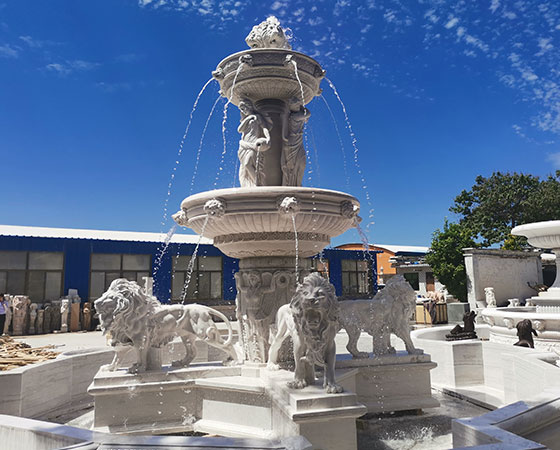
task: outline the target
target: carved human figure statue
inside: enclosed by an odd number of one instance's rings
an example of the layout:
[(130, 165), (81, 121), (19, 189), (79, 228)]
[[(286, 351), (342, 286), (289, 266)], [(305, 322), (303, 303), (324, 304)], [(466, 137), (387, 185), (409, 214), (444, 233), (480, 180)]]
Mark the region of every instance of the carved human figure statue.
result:
[(245, 357), (254, 362), (266, 362), (268, 356), (270, 327), (274, 320), (276, 312), (281, 305), (287, 302), (292, 292), (289, 287), (293, 279), (291, 273), (284, 271), (269, 272), (249, 271), (235, 273), (236, 284), (238, 293), (236, 301), (237, 307), (236, 313), (241, 330), (240, 335), (246, 353)]
[(30, 305), (30, 315), (29, 330), (29, 334), (36, 334), (36, 328), (37, 310), (38, 306), (35, 302)]
[(239, 108), (241, 112), (241, 122), (237, 130), (242, 134), (239, 144), (238, 157), (240, 162), (239, 175), (239, 179), (241, 187), (252, 187), (264, 184), (265, 174), (261, 171), (262, 162), (262, 158), (260, 154), (270, 149), (270, 130), (272, 127), (272, 122), (269, 117), (258, 112), (251, 101), (248, 99), (244, 99), (239, 103)]
[(40, 308), (37, 312), (36, 329), (36, 334), (43, 334), (44, 326), (44, 310)]
[(61, 303), (61, 326), (60, 331), (63, 332), (67, 332), (68, 330), (68, 317), (70, 306), (70, 300), (66, 299), (63, 299)]
[(282, 185), (287, 186), (301, 186), (305, 170), (306, 156), (303, 139), (303, 132), (305, 124), (310, 119), (310, 111), (299, 103), (299, 99), (292, 99), (291, 103), (299, 106), (298, 110), (293, 110), (286, 116), (287, 122), (284, 128), (285, 132), (281, 158), (282, 180)]
[(7, 302), (7, 307), (5, 313), (6, 313), (5, 317), (5, 321), (3, 329), (0, 329), (0, 333), (3, 334), (8, 334), (9, 327), (11, 323), (12, 319), (12, 309), (11, 311), (12, 300), (11, 296), (7, 295), (3, 296)]
[(484, 287), (485, 296), (485, 300), (488, 308), (493, 308), (497, 307), (496, 296), (495, 298), (494, 288), (492, 287), (486, 287), (485, 289)]

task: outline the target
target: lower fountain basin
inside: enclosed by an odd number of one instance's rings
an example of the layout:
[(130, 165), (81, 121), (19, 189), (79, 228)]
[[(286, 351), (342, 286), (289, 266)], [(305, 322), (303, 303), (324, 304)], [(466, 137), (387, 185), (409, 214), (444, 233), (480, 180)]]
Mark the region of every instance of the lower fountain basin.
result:
[(518, 341), (516, 325), (521, 321), (525, 319), (531, 320), (533, 328), (537, 331), (538, 335), (534, 337), (535, 348), (539, 348), (547, 350), (553, 347), (560, 350), (560, 314), (556, 313), (549, 313), (537, 311), (538, 307), (519, 307), (489, 308), (483, 309), (480, 313), (482, 320), (490, 326), (490, 331), (489, 340), (492, 342), (512, 344)]
[(294, 256), (296, 252), (296, 234), (294, 230), (294, 219), (297, 232), (298, 253), (299, 257), (309, 257), (321, 252), (323, 248), (329, 244), (331, 238), (340, 235), (355, 225), (360, 204), (356, 198), (348, 194), (336, 191), (313, 188), (274, 186), (267, 187), (237, 188), (214, 190), (196, 194), (185, 199), (181, 205), (181, 211), (173, 217), (178, 224), (192, 229), (198, 234), (214, 240), (214, 245), (227, 255), (236, 258), (282, 256)]

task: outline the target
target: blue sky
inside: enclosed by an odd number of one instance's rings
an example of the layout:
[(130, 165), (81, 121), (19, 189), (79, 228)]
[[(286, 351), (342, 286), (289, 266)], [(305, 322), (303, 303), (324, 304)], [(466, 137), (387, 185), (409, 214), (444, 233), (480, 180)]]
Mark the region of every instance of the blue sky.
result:
[[(560, 3), (522, 0), (440, 1), (278, 1), (268, 2), (201, 0), (83, 0), (0, 0), (0, 159), (3, 168), (0, 222), (4, 224), (167, 232), (171, 223), (162, 220), (166, 199), (171, 214), (179, 208), (180, 201), (190, 193), (234, 185), (238, 111), (228, 110), (226, 155), (221, 161), (223, 100), (218, 100), (212, 117), (208, 118), (219, 92), (212, 82), (201, 96), (179, 160), (177, 153), (195, 98), (221, 59), (246, 47), (244, 40), (252, 26), (274, 13), (292, 32), (294, 49), (308, 53), (322, 63), (344, 102), (357, 140), (359, 164), (364, 178), (358, 176), (351, 139), (339, 103), (327, 83), (323, 82), (324, 95), (308, 105), (312, 113), (306, 137), (311, 169), (303, 184), (346, 191), (361, 199), (364, 223), (370, 223), (368, 209), (374, 208), (368, 235), (371, 242), (429, 246), (432, 231), (441, 226), (454, 197), (480, 174), (487, 176), (496, 170), (525, 172), (544, 177), (560, 167)], [(201, 133), (208, 122), (194, 185), (192, 179)], [(358, 240), (356, 232), (334, 239), (333, 244)], [(338, 125), (345, 156), (325, 102), (330, 106)], [(175, 161), (179, 161), (168, 198), (168, 186)]]

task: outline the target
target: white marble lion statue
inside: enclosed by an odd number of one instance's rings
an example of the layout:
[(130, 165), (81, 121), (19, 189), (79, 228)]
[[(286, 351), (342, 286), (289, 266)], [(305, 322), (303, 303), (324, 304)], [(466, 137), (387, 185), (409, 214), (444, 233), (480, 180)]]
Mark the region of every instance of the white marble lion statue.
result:
[(295, 294), (290, 303), (279, 308), (276, 318), (277, 333), (273, 339), (269, 352), (268, 369), (278, 369), (278, 353), (283, 342), (289, 335), (293, 341), (295, 368), (294, 380), (288, 383), (289, 388), (301, 389), (315, 382), (314, 365), (324, 367), (324, 381), (323, 386), (328, 393), (335, 393), (342, 392), (342, 387), (336, 384), (335, 379), (336, 345), (334, 340), (338, 329), (338, 302), (336, 298), (334, 287), (318, 273), (314, 272), (304, 278), (303, 284), (298, 285)]
[(357, 347), (358, 340), (362, 331), (373, 337), (373, 353), (377, 356), (396, 352), (390, 341), (391, 332), (402, 339), (409, 354), (416, 354), (424, 352), (415, 348), (410, 337), (410, 331), (409, 320), (415, 307), (416, 293), (402, 275), (395, 275), (388, 280), (384, 289), (380, 290), (372, 299), (339, 301), (340, 311), (339, 320), (341, 327), (345, 329), (349, 338), (347, 348), (354, 358), (368, 358), (368, 353), (360, 352)]
[[(196, 356), (195, 340), (200, 339), (214, 347), (224, 350), (232, 361), (238, 361), (238, 356), (233, 345), (233, 332), (231, 324), (225, 315), (218, 311), (203, 305), (194, 304), (184, 305), (163, 305), (153, 296), (147, 295), (141, 287), (135, 282), (124, 279), (116, 279), (111, 284), (108, 290), (94, 303), (103, 333), (110, 335), (110, 344), (116, 347), (115, 358), (107, 369), (114, 370), (122, 365), (122, 348), (131, 346), (136, 352), (135, 362), (128, 368), (130, 372), (143, 371), (154, 368), (148, 359), (152, 350), (163, 346), (179, 335), (185, 347), (185, 355), (183, 359), (173, 362), (173, 366), (187, 367)], [(224, 342), (211, 316), (219, 317), (227, 324), (228, 336)]]

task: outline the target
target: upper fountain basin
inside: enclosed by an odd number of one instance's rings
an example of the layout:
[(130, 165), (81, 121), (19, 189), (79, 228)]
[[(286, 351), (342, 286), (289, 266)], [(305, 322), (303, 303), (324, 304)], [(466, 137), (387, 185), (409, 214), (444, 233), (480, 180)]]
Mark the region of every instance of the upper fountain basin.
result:
[[(292, 98), (302, 99), (301, 89), (303, 89), (304, 104), (309, 103), (313, 98), (321, 93), (319, 85), (325, 74), (319, 63), (307, 55), (287, 49), (263, 48), (265, 49), (251, 49), (230, 55), (219, 63), (213, 74), (220, 84), (221, 94), (237, 106), (242, 98), (248, 98), (254, 102), (265, 99), (279, 99), (288, 100)], [(294, 61), (296, 63), (301, 84), (301, 88), (295, 74)], [(243, 62), (243, 67), (237, 72), (239, 66)], [(235, 78), (235, 86), (232, 93), (232, 86)]]
[(223, 189), (204, 192), (186, 198), (181, 205), (181, 211), (174, 216), (177, 223), (192, 229), (197, 233), (214, 240), (214, 245), (231, 257), (240, 258), (270, 256), (295, 256), (296, 252), (293, 216), (298, 239), (298, 256), (309, 257), (321, 252), (323, 248), (329, 244), (332, 237), (340, 235), (355, 225), (359, 208), (359, 201), (349, 194), (325, 189), (277, 186), (268, 187)]
[(556, 220), (552, 221), (547, 221), (531, 223), (517, 226), (512, 229), (511, 234), (519, 236), (523, 236), (527, 237), (529, 244), (535, 247), (549, 249), (560, 248), (560, 220)]

